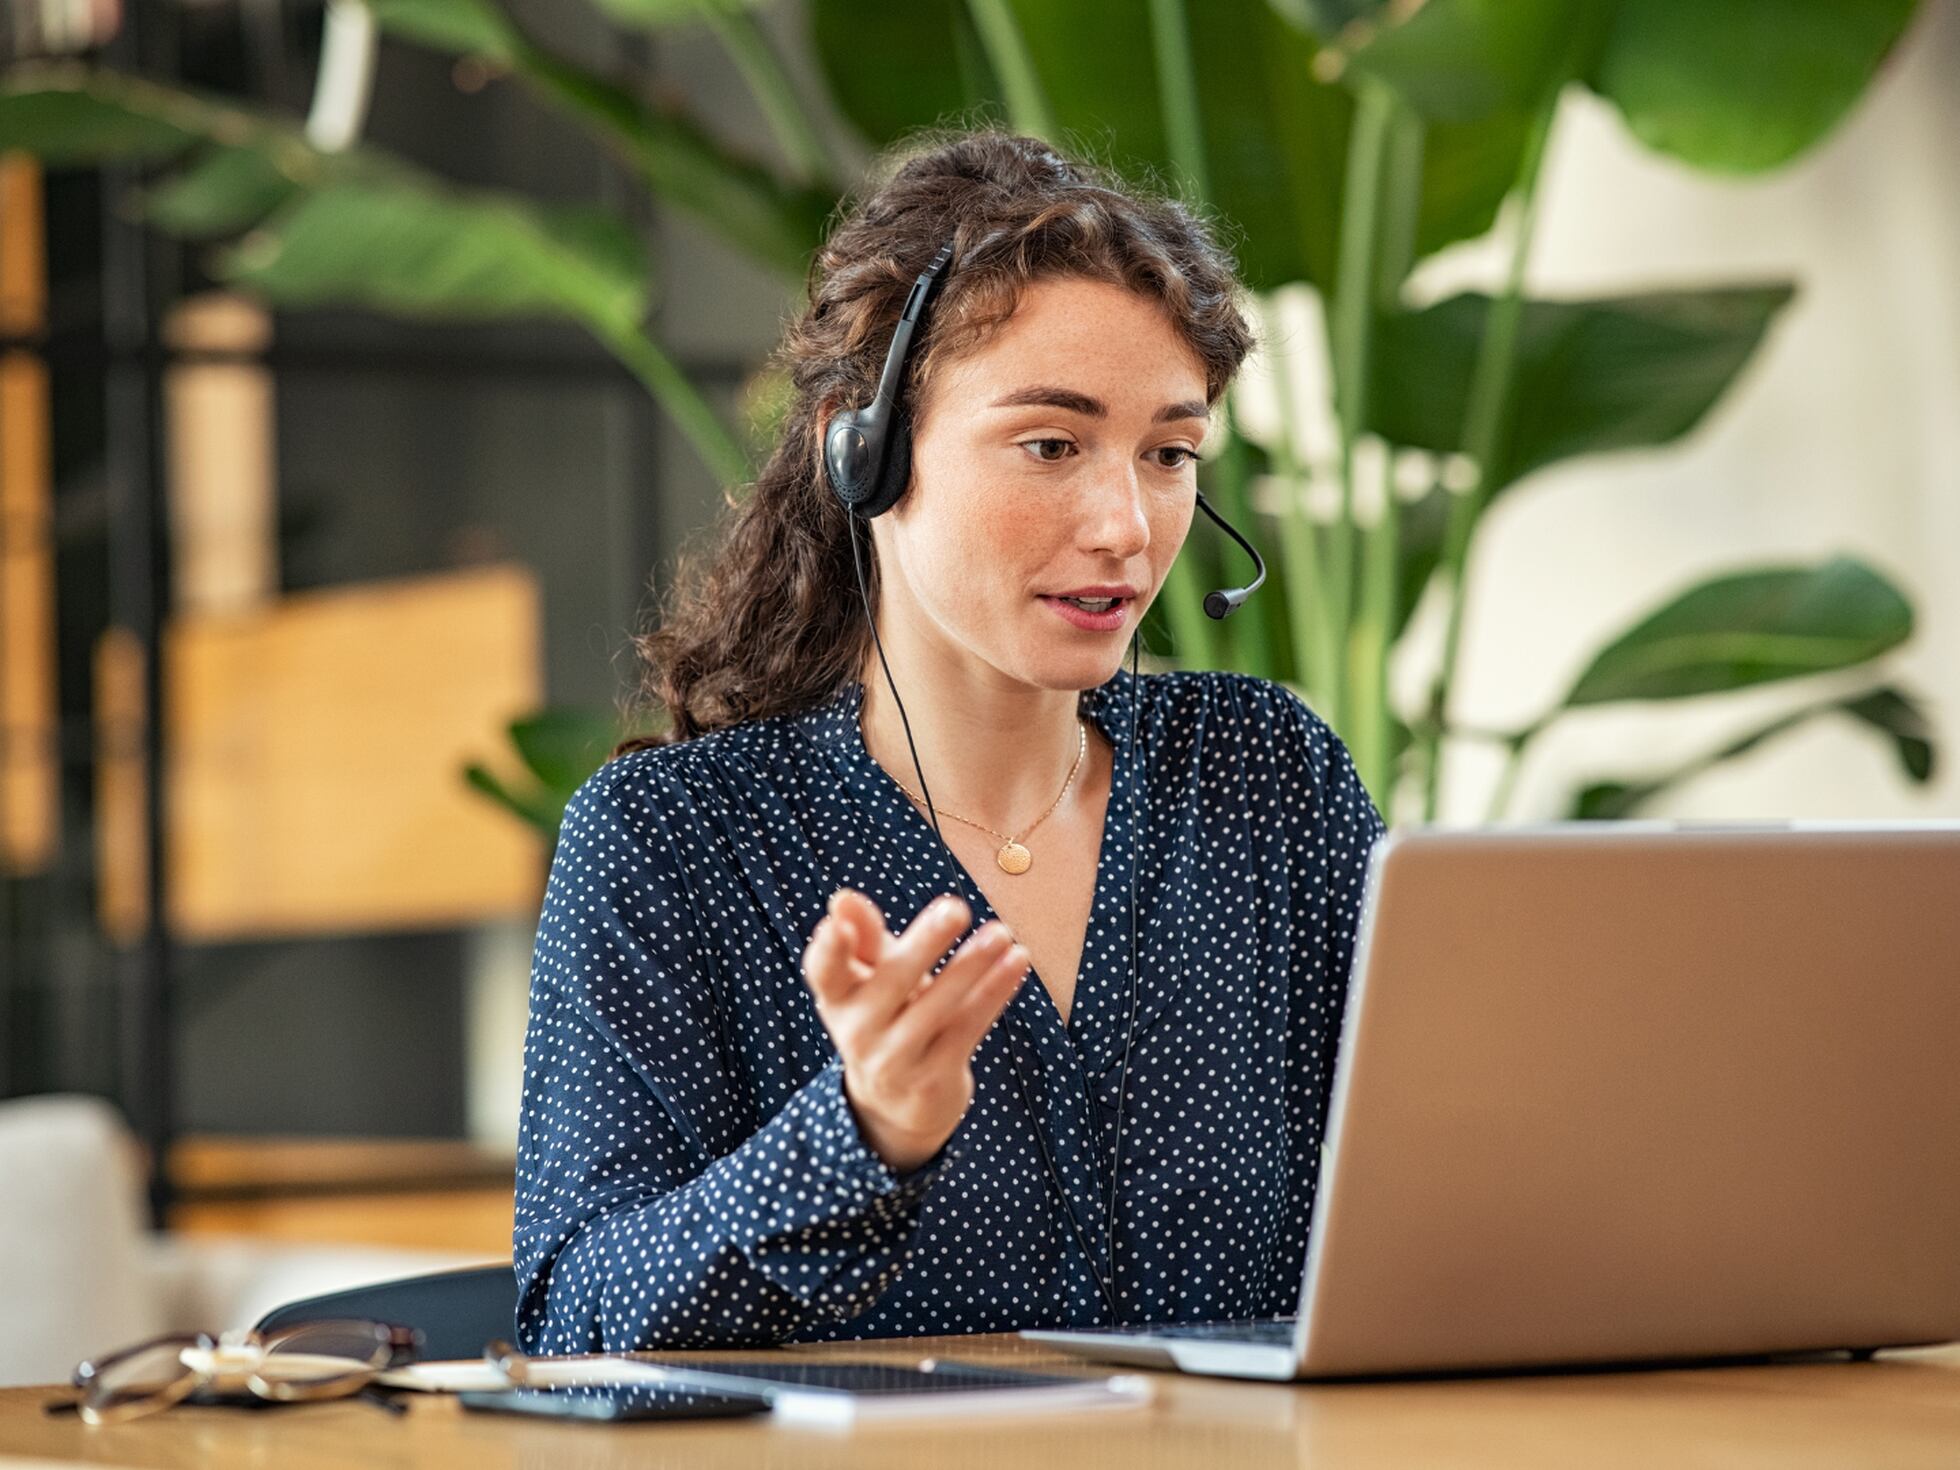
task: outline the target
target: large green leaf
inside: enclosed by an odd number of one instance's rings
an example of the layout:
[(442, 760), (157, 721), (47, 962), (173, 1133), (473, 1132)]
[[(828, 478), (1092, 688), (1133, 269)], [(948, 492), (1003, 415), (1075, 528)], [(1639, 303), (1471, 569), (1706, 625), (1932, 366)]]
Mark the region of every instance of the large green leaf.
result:
[(513, 745), (531, 779), (519, 790), (481, 763), (468, 763), (462, 773), (468, 784), (551, 840), (557, 836), (566, 804), (582, 784), (608, 760), (614, 747), (624, 738), (652, 734), (669, 723), (663, 711), (650, 720), (639, 718), (624, 723), (613, 714), (572, 707), (551, 707), (514, 721), (507, 728)]
[(1711, 767), (1746, 754), (1763, 743), (1822, 714), (1842, 713), (1875, 729), (1888, 738), (1909, 780), (1922, 785), (1931, 780), (1937, 761), (1924, 708), (1901, 690), (1887, 685), (1853, 697), (1824, 700), (1788, 713), (1707, 755), (1685, 762), (1663, 775), (1635, 781), (1605, 781), (1588, 785), (1574, 796), (1567, 816), (1572, 819), (1620, 819), (1635, 815), (1655, 799)]
[[(1241, 271), (1256, 291), (1307, 280), (1327, 292), (1335, 279), (1353, 103), (1346, 88), (1316, 79), (1317, 42), (1257, 0), (1210, 0), (1187, 4), (1212, 203), (1233, 224)], [(1121, 0), (1099, 0), (1102, 34), (1045, 45), (1039, 27), (1029, 32), (1058, 114), (1084, 135), (1147, 140), (1154, 150), (1163, 136), (1156, 88), (1137, 85), (1136, 78), (1155, 75), (1148, 27), (1135, 25), (1135, 8)], [(1522, 112), (1470, 127), (1442, 124), (1427, 129), (1415, 245), (1419, 257), (1487, 230), (1515, 176), (1525, 133)], [(1113, 100), (1079, 117), (1071, 112), (1073, 91), (1124, 40), (1135, 50), (1101, 86)], [(1151, 152), (1143, 161), (1168, 174), (1170, 158)], [(1022, 0), (1021, 14), (1047, 8)], [(1074, 15), (1079, 3), (1055, 8)]]
[(786, 277), (800, 279), (835, 201), (831, 191), (782, 181), (759, 162), (721, 144), (685, 108), (667, 101), (645, 101), (632, 89), (542, 47), (511, 25), (492, 0), (377, 0), (379, 23), (410, 39), (443, 50), (480, 55), (511, 68), (548, 101), (569, 114), (625, 159), (664, 200), (694, 215), (735, 246)]
[(837, 200), (833, 190), (784, 182), (761, 164), (728, 151), (680, 107), (632, 102), (628, 111), (625, 94), (583, 77), (556, 75), (552, 93), (603, 127), (609, 117), (614, 142), (657, 196), (693, 215), (749, 256), (790, 280), (801, 281)]
[(647, 29), (660, 29), (698, 21), (709, 12), (732, 14), (764, 8), (768, 0), (595, 0), (598, 9), (620, 23)]
[(1346, 73), (1384, 80), (1431, 121), (1472, 121), (1534, 104), (1561, 75), (1571, 70), (1619, 108), (1633, 133), (1649, 146), (1701, 168), (1738, 173), (1774, 168), (1810, 148), (1838, 122), (1862, 94), (1914, 15), (1917, 0), (1430, 0), (1423, 5), (1373, 13), (1335, 38), (1335, 53)]
[(205, 150), (194, 164), (149, 191), (143, 206), (148, 220), (166, 233), (184, 239), (213, 239), (243, 232), (295, 196), (304, 186), (283, 171), (276, 160), (263, 149), (244, 147), (218, 147)]
[(1915, 0), (1625, 0), (1589, 79), (1594, 88), (1618, 107), (1632, 132), (1648, 146), (1704, 169), (1746, 173), (1777, 167), (1811, 147), (1850, 110), (1900, 37), (1915, 11)]
[[(1780, 284), (1666, 292), (1590, 301), (1527, 301), (1521, 323), (1512, 417), (1501, 461), (1485, 477), (1492, 491), (1544, 465), (1579, 454), (1671, 443), (1698, 424), (1750, 361), (1774, 316), (1792, 298), (1793, 288)], [(1489, 297), (1471, 293), (1381, 321), (1376, 342), (1371, 426), (1391, 442), (1447, 453), (1460, 447), (1469, 389), (1489, 309)]]
[(53, 167), (124, 162), (149, 163), (178, 158), (203, 141), (227, 148), (260, 150), (275, 158), (279, 167), (295, 177), (305, 176), (321, 156), (305, 142), (298, 129), (227, 98), (152, 83), (142, 78), (70, 63), (18, 66), (0, 78), (0, 148), (19, 148)]
[(1429, 0), (1398, 22), (1366, 27), (1360, 44), (1339, 52), (1345, 73), (1368, 75), (1394, 88), (1418, 113), (1434, 121), (1473, 122), (1501, 112), (1533, 110), (1579, 47), (1592, 44), (1608, 4), (1603, 0)]
[[(1234, 226), (1236, 253), (1243, 276), (1256, 292), (1303, 280), (1330, 292), (1335, 278), (1352, 101), (1344, 89), (1317, 80), (1312, 72), (1315, 44), (1256, 0), (1233, 0), (1228, 4), (1193, 5), (1192, 51), (1204, 128), (1211, 203)], [(1155, 88), (1138, 84), (1136, 94), (1156, 108)], [(1076, 69), (1095, 65), (1093, 55), (1067, 58)], [(1139, 79), (1154, 75), (1148, 53)]]
[(219, 274), (289, 305), (355, 304), (401, 313), (465, 318), (557, 313), (613, 331), (631, 330), (645, 313), (648, 298), (647, 267), (638, 241), (616, 216), (592, 209), (545, 209), (509, 197), (448, 192), (402, 178), (329, 185), (304, 196), (218, 258)]
[[(641, 329), (649, 295), (648, 268), (640, 243), (619, 216), (603, 210), (541, 207), (520, 196), (452, 192), (372, 148), (325, 153), (309, 146), (298, 124), (225, 100), (156, 85), (112, 71), (45, 69), (0, 101), (0, 125), (19, 108), (51, 152), (107, 147), (128, 134), (130, 121), (158, 120), (190, 146), (203, 141), (208, 151), (147, 198), (156, 227), (191, 237), (250, 231), (210, 262), (215, 273), (283, 304), (349, 303), (411, 315), (485, 317), (525, 314), (563, 315), (582, 323), (642, 381), (720, 480), (741, 481), (751, 468), (701, 393)], [(780, 263), (800, 270), (821, 213), (813, 206), (801, 238), (774, 229), (784, 219), (759, 206), (753, 239), (773, 239)], [(718, 186), (707, 163), (700, 187), (709, 194)], [(261, 222), (254, 214), (278, 206)], [(57, 137), (50, 118), (65, 125)]]
[(521, 53), (524, 43), (521, 34), (496, 0), (365, 0), (379, 25), (388, 31), (431, 48), (469, 54), (509, 64)]
[(810, 0), (809, 19), (812, 46), (838, 108), (874, 146), (882, 148), (914, 129), (963, 119), (976, 124), (989, 114), (997, 121), (1005, 116), (999, 105), (999, 91), (962, 4), (940, 0)]
[(16, 79), (0, 101), (0, 128), (21, 117), (20, 135), (56, 159), (108, 159), (133, 138), (152, 155), (168, 137), (174, 155), (205, 145), (192, 165), (153, 188), (144, 201), (155, 226), (188, 239), (251, 233), (213, 259), (217, 273), (283, 304), (352, 303), (417, 314), (492, 316), (538, 312), (566, 315), (613, 333), (635, 329), (647, 309), (649, 272), (639, 243), (617, 216), (586, 208), (547, 209), (515, 196), (452, 192), (369, 150), (323, 153), (308, 146), (297, 124), (233, 103), (111, 72), (69, 67), (37, 69), (29, 84)]
[(1492, 227), (1503, 200), (1517, 176), (1530, 122), (1529, 114), (1522, 110), (1504, 110), (1470, 123), (1432, 122), (1425, 127), (1422, 195), (1415, 242), (1415, 255), (1419, 259), (1454, 243), (1482, 235)]
[(511, 723), (507, 732), (529, 771), (545, 786), (568, 795), (605, 761), (622, 734), (619, 720), (608, 714), (571, 707), (552, 707)]
[(1335, 37), (1347, 26), (1356, 21), (1368, 19), (1381, 12), (1390, 0), (1268, 0), (1274, 10), (1292, 23), (1318, 36)]
[(1853, 667), (1891, 650), (1910, 636), (1915, 621), (1912, 607), (1892, 583), (1862, 562), (1841, 556), (1819, 565), (1771, 567), (1718, 577), (1678, 595), (1599, 652), (1562, 702), (1566, 708), (1630, 699), (1667, 699), (1728, 690)]
[(327, 154), (310, 146), (298, 124), (225, 97), (162, 85), (114, 71), (67, 64), (17, 68), (0, 82), (0, 146), (18, 146), (53, 165), (194, 159), (185, 171), (152, 191), (143, 202), (152, 208), (161, 203), (160, 227), (194, 236), (251, 221), (294, 186), (311, 185), (334, 175), (351, 176), (381, 166), (372, 154), (359, 149)]
[(524, 791), (513, 790), (503, 779), (480, 763), (468, 763), (462, 771), (466, 783), (527, 824), (548, 840), (555, 840), (562, 820), (566, 797), (538, 786)]
[[(1190, 32), (1192, 59), (1201, 105), (1210, 206), (1224, 217), (1244, 275), (1257, 290), (1295, 280), (1331, 278), (1349, 102), (1343, 90), (1316, 82), (1309, 73), (1314, 43), (1273, 14), (1262, 0), (1212, 0)], [(840, 107), (876, 147), (921, 128), (1006, 115), (999, 86), (977, 51), (962, 0), (812, 0), (813, 43)], [(1012, 6), (1064, 143), (1103, 159), (1125, 175), (1184, 187), (1169, 156), (1150, 27), (1138, 8), (1124, 0), (1075, 0), (1066, 6), (1019, 0)]]
[(202, 135), (197, 122), (177, 115), (179, 110), (162, 105), (169, 93), (137, 83), (118, 98), (99, 94), (92, 85), (98, 74), (73, 63), (19, 66), (0, 79), (0, 148), (24, 150), (51, 166), (90, 165), (108, 161), (149, 161), (172, 158), (189, 149)]
[[(1261, 0), (1210, 0), (1186, 5), (1204, 145), (1207, 204), (1223, 218), (1244, 278), (1257, 291), (1304, 280), (1326, 288), (1334, 277), (1352, 101), (1345, 88), (1315, 79), (1316, 40)], [(879, 147), (923, 127), (1006, 115), (998, 86), (978, 51), (962, 0), (812, 0), (811, 19), (814, 47), (841, 109)], [(1132, 0), (1015, 0), (1013, 9), (1063, 140), (1107, 161), (1129, 177), (1180, 183), (1169, 148), (1158, 89), (1151, 26)], [(1416, 246), (1422, 254), (1486, 230), (1515, 174), (1523, 132), (1522, 115), (1509, 115), (1474, 129), (1443, 125), (1431, 130)]]

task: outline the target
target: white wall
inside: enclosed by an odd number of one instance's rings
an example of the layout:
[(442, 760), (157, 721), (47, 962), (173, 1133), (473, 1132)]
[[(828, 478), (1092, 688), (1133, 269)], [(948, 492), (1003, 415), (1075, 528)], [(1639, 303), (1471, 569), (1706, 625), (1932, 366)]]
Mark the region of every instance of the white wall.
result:
[[(1473, 559), (1457, 717), (1482, 727), (1521, 725), (1555, 699), (1601, 644), (1674, 590), (1724, 569), (1850, 551), (1902, 584), (1919, 612), (1918, 633), (1895, 659), (1896, 676), (1926, 697), (1947, 758), (1933, 785), (1912, 786), (1878, 735), (1841, 718), (1823, 718), (1683, 786), (1654, 816), (1960, 816), (1960, 228), (1960, 190), (1953, 149), (1960, 135), (1960, 4), (1933, 0), (1859, 106), (1818, 148), (1778, 174), (1738, 181), (1697, 173), (1642, 150), (1609, 107), (1576, 89), (1566, 98), (1547, 160), (1528, 286), (1542, 296), (1577, 296), (1791, 276), (1801, 289), (1732, 393), (1683, 444), (1655, 451), (1591, 458), (1544, 471), (1499, 501)], [(1680, 703), (1587, 712), (1548, 733), (1525, 768), (1510, 811), (1521, 818), (1556, 814), (1571, 786), (1592, 775), (1654, 771), (1754, 727), (1822, 685), (1814, 682)], [(1446, 767), (1445, 821), (1481, 820), (1499, 762), (1483, 747), (1461, 744)], [(1439, 256), (1412, 283), (1424, 299), (1497, 280), (1495, 256), (1483, 245)], [(1440, 639), (1440, 620), (1428, 619), (1412, 653), (1419, 658)], [(1396, 674), (1414, 688), (1422, 672), (1413, 660)]]

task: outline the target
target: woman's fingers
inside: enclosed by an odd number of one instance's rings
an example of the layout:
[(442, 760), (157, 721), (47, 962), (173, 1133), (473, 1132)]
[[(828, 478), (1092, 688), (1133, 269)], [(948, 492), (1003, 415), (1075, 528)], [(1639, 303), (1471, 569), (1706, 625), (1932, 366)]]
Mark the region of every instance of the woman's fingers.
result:
[(847, 1000), (860, 982), (854, 974), (849, 947), (851, 943), (833, 916), (827, 915), (816, 924), (802, 961), (804, 977), (821, 1010), (830, 1009)]
[(877, 1048), (879, 1055), (903, 1066), (917, 1064), (974, 985), (984, 980), (989, 971), (1013, 952), (1025, 968), (1027, 953), (1015, 943), (1005, 925), (993, 919), (969, 936), (940, 972), (915, 991), (899, 1013), (891, 1021)]
[(821, 1004), (828, 1006), (843, 1000), (874, 971), (876, 961), (890, 937), (881, 913), (868, 897), (847, 888), (834, 892), (806, 947), (805, 977)]
[(841, 888), (832, 894), (826, 909), (841, 925), (847, 950), (853, 958), (869, 966), (875, 966), (890, 938), (888, 927), (881, 911), (867, 895), (849, 888)]
[(1016, 944), (962, 991), (948, 1013), (940, 1030), (925, 1050), (923, 1065), (928, 1070), (964, 1064), (1016, 993), (1029, 971), (1027, 952)]
[(874, 1030), (882, 1030), (897, 1015), (939, 959), (970, 922), (970, 912), (964, 901), (952, 896), (944, 896), (925, 906), (901, 935), (889, 942), (872, 975), (861, 988), (859, 1008), (865, 1024)]
[(850, 1061), (877, 1074), (913, 1076), (924, 1067), (963, 1063), (1028, 972), (1029, 956), (997, 918), (970, 935), (935, 976), (929, 972), (971, 919), (971, 910), (959, 897), (947, 894), (925, 906), (900, 935), (891, 935), (879, 910), (867, 897), (852, 890), (838, 890), (806, 949), (805, 974), (833, 1040)]

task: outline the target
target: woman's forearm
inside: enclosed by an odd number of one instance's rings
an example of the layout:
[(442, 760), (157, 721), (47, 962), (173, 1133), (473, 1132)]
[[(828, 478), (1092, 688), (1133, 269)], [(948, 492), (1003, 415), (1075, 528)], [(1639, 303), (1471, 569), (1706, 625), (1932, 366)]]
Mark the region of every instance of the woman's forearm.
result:
[(754, 1345), (783, 1341), (810, 1324), (852, 1317), (866, 1310), (900, 1273), (919, 1223), (919, 1205), (946, 1155), (907, 1175), (892, 1171), (861, 1137), (834, 1058), (748, 1140), (675, 1188), (638, 1202), (608, 1206), (576, 1223), (523, 1208), (523, 1198), (550, 1195), (551, 1190), (520, 1190), (519, 1267), (532, 1285), (520, 1307), (520, 1345), (537, 1352), (616, 1351), (694, 1345)]

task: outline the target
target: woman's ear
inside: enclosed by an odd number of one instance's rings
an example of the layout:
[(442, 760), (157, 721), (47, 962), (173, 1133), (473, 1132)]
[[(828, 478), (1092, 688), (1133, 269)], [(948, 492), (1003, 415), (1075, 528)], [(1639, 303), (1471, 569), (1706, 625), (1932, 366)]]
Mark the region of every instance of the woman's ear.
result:
[(894, 417), (894, 422), (887, 436), (887, 457), (884, 473), (886, 482), (900, 486), (894, 506), (908, 495), (910, 490), (912, 451), (912, 438), (910, 417), (901, 404)]
[(836, 410), (835, 401), (827, 399), (819, 402), (815, 410), (813, 420), (813, 449), (814, 461), (812, 468), (817, 485), (829, 494), (829, 487), (825, 464), (825, 443), (830, 422)]

